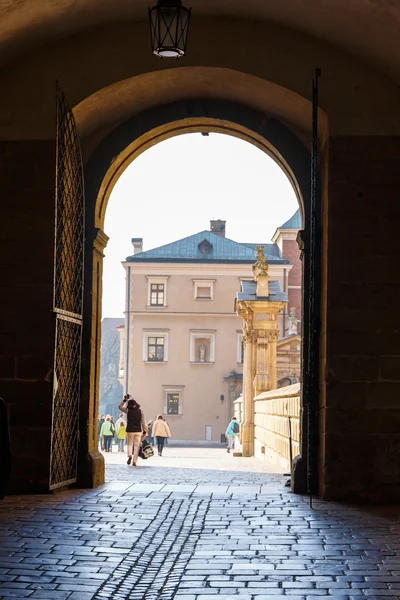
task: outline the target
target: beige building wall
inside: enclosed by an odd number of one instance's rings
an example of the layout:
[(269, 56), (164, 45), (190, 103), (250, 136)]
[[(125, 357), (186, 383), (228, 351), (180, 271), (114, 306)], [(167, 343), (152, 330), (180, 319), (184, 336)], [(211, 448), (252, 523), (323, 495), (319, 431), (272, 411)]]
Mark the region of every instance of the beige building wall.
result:
[(297, 378), (299, 381), (301, 377), (301, 339), (300, 335), (295, 335), (277, 341), (277, 377), (278, 381), (284, 378)]
[[(252, 279), (252, 264), (219, 264), (126, 262), (127, 279), (130, 283), (130, 292), (127, 296), (125, 360), (127, 365), (127, 390), (142, 406), (147, 421), (160, 413), (164, 414), (170, 425), (173, 437), (180, 440), (200, 440), (219, 441), (233, 413), (232, 398), (226, 378), (234, 371), (240, 375), (243, 371), (241, 356), (241, 343), (242, 321), (234, 312), (234, 299), (240, 288), (240, 279)], [(150, 337), (164, 337), (164, 361), (147, 361), (148, 341)], [(152, 283), (163, 283), (165, 287), (164, 306), (150, 306), (149, 290)], [(167, 414), (167, 394), (179, 394), (179, 415)], [(270, 277), (283, 283), (283, 266), (287, 269), (289, 265), (270, 265)], [(210, 291), (210, 299), (196, 298), (199, 293), (203, 295), (207, 286)], [(205, 346), (204, 362), (200, 361), (200, 344)]]

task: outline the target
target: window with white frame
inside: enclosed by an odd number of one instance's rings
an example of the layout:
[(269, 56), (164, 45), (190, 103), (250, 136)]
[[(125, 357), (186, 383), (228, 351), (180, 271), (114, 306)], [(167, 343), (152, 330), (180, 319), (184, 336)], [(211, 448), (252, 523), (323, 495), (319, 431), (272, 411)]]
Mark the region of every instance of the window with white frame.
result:
[(147, 277), (148, 282), (147, 305), (149, 307), (167, 307), (167, 285), (168, 277)]
[(181, 415), (183, 412), (183, 393), (184, 385), (180, 386), (163, 386), (164, 396), (164, 402), (163, 413), (164, 415), (173, 416)]
[(237, 363), (239, 364), (243, 364), (244, 360), (244, 349), (243, 332), (241, 331), (237, 331)]
[(194, 287), (194, 298), (198, 300), (212, 300), (214, 293), (214, 284), (215, 280), (209, 280), (201, 279), (203, 280), (193, 279)]
[(215, 362), (215, 330), (190, 330), (190, 363), (209, 364)]
[(168, 358), (168, 330), (161, 330), (157, 331), (153, 330), (147, 330), (143, 332), (143, 361), (146, 362), (158, 363), (167, 362)]

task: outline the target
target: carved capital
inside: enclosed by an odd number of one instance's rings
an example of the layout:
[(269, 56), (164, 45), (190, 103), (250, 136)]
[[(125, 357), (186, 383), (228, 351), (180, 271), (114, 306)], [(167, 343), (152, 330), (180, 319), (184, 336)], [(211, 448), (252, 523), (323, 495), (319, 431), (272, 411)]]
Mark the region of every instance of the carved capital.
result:
[(246, 343), (255, 343), (257, 342), (258, 334), (257, 330), (251, 330), (249, 331), (245, 331), (243, 337), (243, 341)]
[(268, 331), (268, 341), (273, 342), (277, 342), (279, 338), (279, 332), (276, 330), (272, 330), (274, 331)]
[(105, 232), (100, 229), (96, 229), (96, 235), (93, 246), (95, 251), (99, 253), (102, 256), (104, 256), (103, 252), (106, 247), (109, 240), (109, 238), (105, 233)]

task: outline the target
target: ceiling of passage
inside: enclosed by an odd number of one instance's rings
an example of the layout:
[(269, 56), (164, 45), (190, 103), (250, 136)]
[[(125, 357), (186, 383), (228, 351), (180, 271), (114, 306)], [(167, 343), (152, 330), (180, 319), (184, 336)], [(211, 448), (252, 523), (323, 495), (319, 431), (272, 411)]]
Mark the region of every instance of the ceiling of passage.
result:
[[(193, 19), (196, 15), (271, 20), (323, 40), (352, 53), (377, 66), (400, 81), (400, 0), (206, 0), (184, 0), (184, 5), (193, 7)], [(141, 21), (147, 19), (147, 7), (157, 1), (139, 0), (0, 0), (0, 62), (4, 62), (32, 45), (41, 44), (56, 37), (70, 35), (109, 23), (125, 22), (129, 19)]]

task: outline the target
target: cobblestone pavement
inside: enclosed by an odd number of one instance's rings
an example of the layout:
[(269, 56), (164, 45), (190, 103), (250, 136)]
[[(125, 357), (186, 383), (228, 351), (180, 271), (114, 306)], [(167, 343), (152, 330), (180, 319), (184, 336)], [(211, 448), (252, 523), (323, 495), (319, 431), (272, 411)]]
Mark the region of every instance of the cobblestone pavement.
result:
[(269, 472), (268, 466), (253, 459), (234, 458), (219, 449), (171, 448), (165, 449), (165, 455), (140, 462), (140, 468), (128, 467), (122, 454), (107, 455), (107, 483), (96, 490), (72, 490), (49, 496), (10, 497), (0, 504), (0, 598), (34, 598), (61, 600), (126, 600), (208, 600), (215, 595), (220, 600), (264, 600), (281, 596), (297, 600), (318, 598), (361, 599), (400, 598), (400, 511), (396, 508), (385, 509), (342, 505), (315, 501), (313, 511), (308, 507), (308, 499), (293, 495), (284, 485), (285, 479), (281, 474)]

